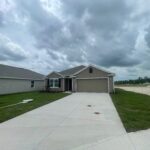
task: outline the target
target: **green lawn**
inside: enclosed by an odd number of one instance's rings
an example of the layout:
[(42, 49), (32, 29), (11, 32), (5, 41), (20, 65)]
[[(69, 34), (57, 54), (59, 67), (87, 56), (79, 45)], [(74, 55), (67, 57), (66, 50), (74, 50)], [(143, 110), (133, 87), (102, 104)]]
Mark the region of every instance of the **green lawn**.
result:
[(18, 104), (18, 105), (5, 108), (0, 108), (0, 123), (12, 118), (13, 118), (28, 111), (32, 110), (36, 108), (49, 103), (59, 99), (68, 95), (69, 94), (63, 93), (55, 93), (37, 92), (27, 92), (25, 93), (21, 93), (5, 95), (0, 95), (0, 107), (2, 107), (13, 104), (18, 103), (25, 99), (34, 99), (33, 101), (25, 104)]
[(111, 94), (112, 99), (114, 103), (122, 121), (127, 132), (132, 132), (136, 131), (150, 128), (150, 96), (142, 94), (126, 91), (120, 89), (116, 89), (116, 93), (115, 94)]

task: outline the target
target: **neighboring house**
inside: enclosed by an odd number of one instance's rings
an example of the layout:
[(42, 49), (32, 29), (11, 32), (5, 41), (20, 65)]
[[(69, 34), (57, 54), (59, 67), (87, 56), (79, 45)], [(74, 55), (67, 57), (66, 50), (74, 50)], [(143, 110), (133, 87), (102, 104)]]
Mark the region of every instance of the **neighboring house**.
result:
[(45, 76), (41, 74), (34, 72), (33, 71), (21, 68), (14, 67), (0, 64), (0, 94), (4, 94), (20, 92), (31, 91), (44, 90)]
[(87, 66), (86, 66), (80, 65), (82, 66), (79, 66), (69, 69), (59, 72), (53, 72), (46, 76), (46, 89), (49, 91), (64, 91), (83, 92), (107, 92), (109, 93), (114, 91), (114, 85), (113, 78), (115, 74), (102, 69), (96, 66), (91, 65)]

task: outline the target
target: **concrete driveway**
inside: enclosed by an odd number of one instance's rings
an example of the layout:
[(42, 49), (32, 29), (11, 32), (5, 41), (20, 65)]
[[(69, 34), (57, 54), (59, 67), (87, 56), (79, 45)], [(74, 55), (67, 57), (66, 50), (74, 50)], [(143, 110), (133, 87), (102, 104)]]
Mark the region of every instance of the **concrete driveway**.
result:
[(99, 93), (75, 93), (71, 95), (54, 102), (47, 105), (34, 110), (15, 118), (1, 124), (0, 125), (0, 150), (101, 150), (135, 150), (133, 145), (122, 124), (114, 106), (109, 95), (105, 93), (97, 94)]

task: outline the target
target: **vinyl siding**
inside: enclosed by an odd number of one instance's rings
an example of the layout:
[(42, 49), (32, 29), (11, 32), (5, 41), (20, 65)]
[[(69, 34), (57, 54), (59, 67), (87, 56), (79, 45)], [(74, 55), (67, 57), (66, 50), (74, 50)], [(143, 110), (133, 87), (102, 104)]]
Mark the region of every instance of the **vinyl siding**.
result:
[(92, 66), (93, 70), (93, 73), (89, 73), (89, 66), (88, 68), (84, 70), (75, 76), (77, 76), (77, 78), (84, 78), (97, 77), (107, 77), (108, 75), (109, 74), (105, 72), (97, 69), (93, 67)]
[(4, 79), (0, 79), (0, 94), (18, 93), (19, 92), (35, 91), (44, 90), (44, 80), (34, 80), (34, 87), (31, 87), (31, 80), (15, 79), (6, 79), (2, 78)]

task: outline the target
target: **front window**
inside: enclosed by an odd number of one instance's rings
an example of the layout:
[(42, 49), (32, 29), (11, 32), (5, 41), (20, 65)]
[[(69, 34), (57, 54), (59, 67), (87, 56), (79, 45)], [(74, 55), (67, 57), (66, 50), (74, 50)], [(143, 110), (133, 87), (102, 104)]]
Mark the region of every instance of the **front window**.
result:
[(59, 79), (50, 79), (49, 82), (50, 80), (50, 84), (49, 84), (51, 88), (58, 88), (59, 86)]

